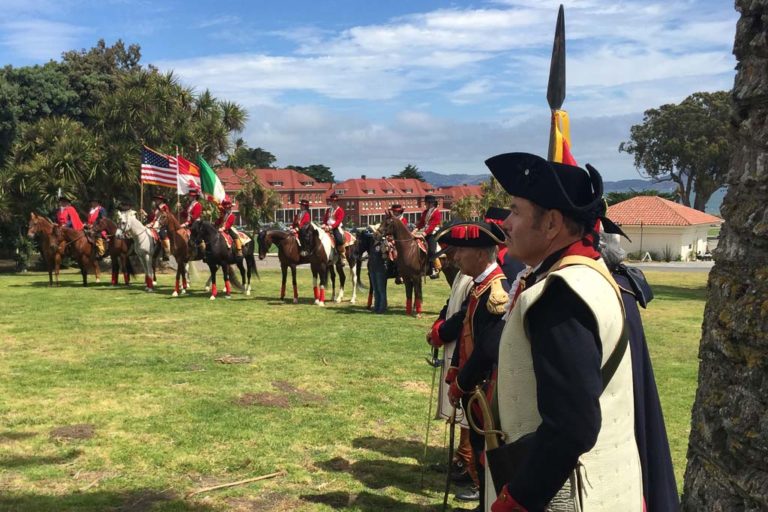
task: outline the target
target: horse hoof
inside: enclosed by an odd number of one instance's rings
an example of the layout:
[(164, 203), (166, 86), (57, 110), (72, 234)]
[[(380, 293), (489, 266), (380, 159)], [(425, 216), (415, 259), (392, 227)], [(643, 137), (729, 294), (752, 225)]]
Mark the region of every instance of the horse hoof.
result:
[(172, 294), (172, 297), (178, 297), (179, 295), (180, 294), (176, 291), (175, 290)]
[(99, 283), (101, 282), (99, 278), (96, 278), (95, 281), (95, 283)]
[(187, 289), (185, 288), (186, 289), (182, 289), (181, 293), (182, 295), (186, 295), (187, 293)]
[(351, 299), (350, 302), (350, 304), (354, 305), (355, 303), (356, 305), (356, 301), (355, 299)]
[(293, 299), (293, 304), (298, 304), (299, 302), (300, 301), (296, 298)]
[(314, 303), (315, 305), (319, 305), (320, 303), (321, 302), (317, 299), (315, 299)]
[(338, 304), (339, 302), (340, 304), (342, 300), (341, 297), (338, 297), (333, 301)]
[(318, 304), (316, 304), (320, 307), (324, 307), (325, 306), (325, 302), (318, 301)]
[(246, 291), (246, 296), (250, 296), (251, 294), (251, 290), (249, 289), (247, 290)]
[(209, 299), (210, 300), (212, 301), (216, 299), (216, 297), (212, 295), (211, 295)]
[(227, 294), (226, 296), (225, 294), (225, 299), (230, 299), (232, 298), (231, 295)]
[(149, 293), (154, 293), (155, 290), (152, 288), (148, 288), (147, 291)]
[(210, 287), (208, 286), (207, 286), (203, 289), (207, 292), (211, 291), (210, 290)]
[(153, 279), (153, 286), (156, 286), (157, 285), (157, 281), (154, 281)]

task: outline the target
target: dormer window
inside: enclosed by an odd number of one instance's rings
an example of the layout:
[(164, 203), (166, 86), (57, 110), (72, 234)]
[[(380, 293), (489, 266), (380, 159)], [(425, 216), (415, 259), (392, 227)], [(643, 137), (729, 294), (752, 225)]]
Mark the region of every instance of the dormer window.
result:
[(269, 184), (274, 187), (281, 187), (283, 186), (283, 182), (281, 181), (273, 181), (269, 182)]

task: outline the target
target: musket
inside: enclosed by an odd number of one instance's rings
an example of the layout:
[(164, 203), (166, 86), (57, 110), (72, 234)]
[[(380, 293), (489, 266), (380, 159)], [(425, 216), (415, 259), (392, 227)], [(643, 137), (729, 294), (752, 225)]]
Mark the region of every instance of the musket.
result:
[(548, 155), (548, 160), (552, 161), (555, 159), (556, 143), (556, 126), (557, 120), (555, 114), (561, 108), (565, 98), (566, 81), (565, 50), (564, 9), (562, 3), (559, 8), (553, 45), (547, 93), (547, 100), (552, 113), (552, 117)]
[(442, 365), (442, 360), (438, 359), (439, 351), (438, 347), (433, 347), (431, 354), (431, 358), (425, 358), (428, 364), (433, 367), (432, 381), (430, 395), (427, 420), (423, 454), (421, 468), (421, 480), (420, 487), (423, 488), (424, 484), (424, 477), (427, 458), (428, 447), (430, 430), (432, 409), (437, 371)]

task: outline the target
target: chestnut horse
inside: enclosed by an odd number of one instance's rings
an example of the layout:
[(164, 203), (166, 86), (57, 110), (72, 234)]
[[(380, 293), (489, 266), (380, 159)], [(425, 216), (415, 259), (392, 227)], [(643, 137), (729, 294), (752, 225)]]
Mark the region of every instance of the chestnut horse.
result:
[(394, 244), (397, 254), (395, 261), (400, 275), (404, 282), (406, 293), (406, 314), (411, 315), (414, 311), (418, 319), (422, 316), (422, 280), (426, 274), (427, 260), (427, 254), (419, 246), (418, 241), (401, 220), (392, 216), (391, 212), (387, 210), (385, 219), (381, 223), (379, 230), (389, 240)]
[(65, 251), (78, 263), (83, 281), (83, 286), (88, 286), (87, 277), (89, 268), (93, 268), (96, 283), (100, 283), (100, 269), (96, 256), (95, 245), (89, 241), (86, 235), (83, 231), (61, 226), (55, 226), (53, 230), (54, 236), (61, 236), (65, 247)]
[(279, 230), (266, 230), (262, 229), (258, 234), (257, 238), (258, 244), (258, 256), (260, 260), (264, 260), (268, 251), (272, 244), (276, 245), (282, 274), (282, 282), (281, 286), (280, 299), (284, 300), (286, 291), (287, 271), (289, 267), (291, 270), (293, 290), (293, 303), (298, 304), (298, 295), (296, 275), (296, 265), (309, 263), (309, 258), (300, 256), (300, 249), (296, 237), (287, 231)]
[[(190, 235), (189, 229), (183, 228), (178, 220), (169, 209), (164, 210), (159, 219), (160, 225), (166, 228), (170, 239), (171, 250), (177, 265), (174, 291), (171, 297), (177, 297), (181, 294), (186, 294), (188, 287), (188, 278), (187, 265), (192, 258), (191, 256), (192, 250), (189, 243)], [(180, 279), (182, 284), (180, 289)]]
[(117, 235), (117, 225), (110, 219), (106, 217), (102, 217), (93, 224), (92, 231), (97, 232), (106, 231), (108, 241), (107, 252), (111, 260), (111, 282), (112, 286), (117, 286), (120, 270), (122, 269), (125, 285), (129, 285), (131, 275), (135, 276), (130, 260), (129, 254), (132, 247), (133, 240), (129, 238), (124, 238)]
[(60, 267), (64, 252), (64, 243), (59, 236), (54, 236), (54, 223), (44, 216), (31, 212), (29, 222), (27, 236), (31, 238), (39, 237), (39, 245), (42, 258), (49, 274), (49, 286), (54, 286), (54, 281), (53, 277), (55, 273), (55, 285), (59, 287), (59, 279)]

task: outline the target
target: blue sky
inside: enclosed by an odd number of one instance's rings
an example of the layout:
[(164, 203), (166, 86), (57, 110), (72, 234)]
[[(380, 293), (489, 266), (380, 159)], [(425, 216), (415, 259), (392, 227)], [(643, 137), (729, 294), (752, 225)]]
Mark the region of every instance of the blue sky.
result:
[[(27, 65), (58, 59), (63, 50), (92, 47), (101, 37), (111, 44), (119, 38), (142, 46), (142, 62), (175, 71), (186, 85), (211, 89), (218, 98), (237, 101), (249, 111), (249, 121), (242, 135), (249, 145), (266, 149), (277, 156), (279, 165), (328, 164), (339, 178), (388, 175), (411, 163), (426, 171), (485, 174), (484, 159), (506, 151), (546, 152), (549, 116), (545, 92), (558, 1), (541, 0), (433, 1), (292, 0), (258, 1), (0, 0), (0, 64)], [(571, 116), (573, 152), (580, 164), (591, 163), (609, 180), (638, 177), (630, 157), (617, 151), (618, 144), (628, 137), (630, 126), (640, 121), (644, 110), (669, 102), (679, 102), (692, 92), (730, 89), (733, 83), (735, 60), (731, 53), (737, 15), (730, 1), (574, 0), (566, 2), (567, 94), (564, 106)]]

